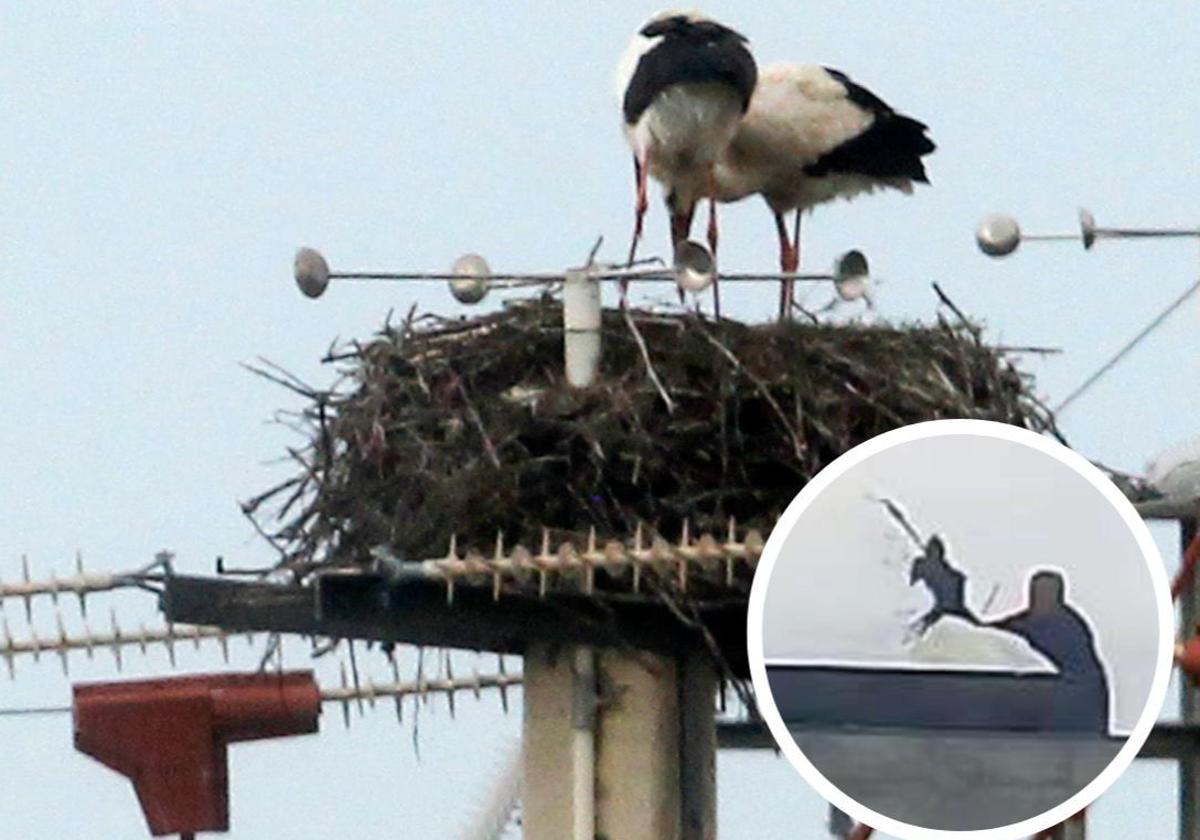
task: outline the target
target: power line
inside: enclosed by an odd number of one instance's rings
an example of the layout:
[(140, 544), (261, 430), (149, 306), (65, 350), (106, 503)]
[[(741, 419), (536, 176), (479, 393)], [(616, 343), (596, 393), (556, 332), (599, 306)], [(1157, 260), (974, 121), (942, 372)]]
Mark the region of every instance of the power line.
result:
[(1131, 340), (1056, 406), (1052, 409), (1056, 413), (1061, 412), (1075, 400), (1083, 394), (1174, 313), (1193, 294), (1200, 289), (1200, 279), (1190, 286), (1161, 312)]
[(68, 713), (72, 711), (72, 706), (41, 706), (39, 707), (22, 707), (0, 708), (0, 717), (15, 717), (56, 714)]

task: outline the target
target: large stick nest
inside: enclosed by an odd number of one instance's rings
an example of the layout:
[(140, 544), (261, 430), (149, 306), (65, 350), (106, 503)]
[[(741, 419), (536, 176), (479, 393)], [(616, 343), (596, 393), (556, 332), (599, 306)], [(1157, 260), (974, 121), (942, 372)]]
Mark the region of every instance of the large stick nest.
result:
[[(1031, 394), (1031, 384), (1001, 352), (983, 344), (978, 329), (963, 319), (926, 326), (836, 326), (807, 323), (744, 324), (680, 314), (604, 312), (601, 373), (596, 386), (578, 391), (565, 384), (561, 305), (546, 298), (471, 320), (411, 317), (400, 327), (387, 326), (373, 342), (332, 351), (327, 358), (343, 374), (332, 391), (316, 391), (282, 379), (312, 400), (303, 413), (308, 448), (290, 451), (300, 465), (297, 476), (245, 505), (294, 570), (364, 561), (377, 545), (408, 561), (443, 555), (451, 534), (462, 544), (485, 548), (503, 531), (507, 543), (537, 543), (543, 527), (578, 535), (593, 527), (603, 536), (625, 536), (640, 522), (673, 535), (688, 518), (694, 530), (723, 532), (728, 518), (765, 531), (806, 482), (841, 453), (878, 434), (906, 424), (940, 418), (983, 418), (1053, 433), (1053, 418)], [(275, 502), (269, 523), (257, 510), (268, 501)]]

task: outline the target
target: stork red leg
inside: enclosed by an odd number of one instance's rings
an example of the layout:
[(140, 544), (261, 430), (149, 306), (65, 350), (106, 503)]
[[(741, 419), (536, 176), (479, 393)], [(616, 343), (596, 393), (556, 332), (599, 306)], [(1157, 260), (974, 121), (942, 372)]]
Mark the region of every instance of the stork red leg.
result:
[[(780, 255), (780, 273), (793, 273), (797, 270), (798, 259), (793, 247), (785, 219), (783, 213), (778, 212), (774, 214), (779, 241)], [(786, 279), (781, 282), (779, 312), (780, 320), (790, 317), (790, 304), (789, 306), (791, 280)]]
[[(790, 271), (794, 273), (799, 271), (801, 255), (800, 248), (802, 209), (797, 209), (791, 250), (792, 264)], [(794, 280), (786, 281), (787, 310), (790, 318), (794, 305)]]
[(797, 208), (796, 214), (792, 245), (792, 250), (795, 261), (794, 271), (799, 270), (802, 210)]
[[(637, 246), (642, 235), (644, 218), (648, 208), (647, 186), (648, 170), (648, 151), (640, 156), (635, 154), (633, 158), (636, 190), (635, 211), (635, 220), (633, 233), (629, 251), (628, 264), (632, 265), (636, 257)], [(626, 305), (629, 280), (620, 280), (620, 300), (622, 308)]]
[(707, 233), (708, 246), (713, 260), (714, 274), (713, 285), (714, 317), (718, 322), (721, 316), (719, 291), (717, 271), (717, 253), (718, 235), (716, 185), (714, 172), (710, 169), (708, 174), (709, 202), (710, 209)]

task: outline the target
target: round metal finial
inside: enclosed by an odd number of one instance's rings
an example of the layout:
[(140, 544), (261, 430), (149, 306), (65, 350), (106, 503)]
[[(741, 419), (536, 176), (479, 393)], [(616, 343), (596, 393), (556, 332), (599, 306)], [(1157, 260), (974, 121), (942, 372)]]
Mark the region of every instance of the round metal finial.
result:
[(852, 250), (843, 254), (836, 260), (834, 268), (834, 281), (836, 292), (842, 300), (850, 301), (870, 298), (871, 284), (868, 261), (864, 254), (857, 250)]
[(976, 238), (979, 248), (986, 254), (993, 257), (999, 257), (1009, 255), (1017, 249), (1021, 241), (1021, 232), (1018, 222), (1013, 217), (1000, 214), (993, 214), (984, 218), (979, 225), (976, 232)]
[(455, 299), (464, 304), (476, 304), (483, 300), (489, 290), (488, 281), (491, 273), (487, 261), (479, 254), (465, 254), (457, 259), (452, 266), (451, 273), (459, 276), (449, 281), (450, 289)]
[(711, 254), (705, 246), (692, 240), (685, 240), (676, 247), (674, 263), (675, 282), (684, 291), (698, 293), (708, 288), (713, 282), (716, 276), (715, 265)]
[(303, 247), (296, 251), (294, 263), (294, 279), (303, 294), (310, 298), (319, 298), (327, 288), (330, 277), (329, 265), (319, 251), (311, 248)]

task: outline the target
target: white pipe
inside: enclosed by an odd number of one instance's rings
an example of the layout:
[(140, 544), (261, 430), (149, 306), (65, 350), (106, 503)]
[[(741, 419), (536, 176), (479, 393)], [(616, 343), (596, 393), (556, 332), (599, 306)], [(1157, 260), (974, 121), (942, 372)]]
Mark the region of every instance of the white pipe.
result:
[(601, 348), (601, 308), (600, 285), (588, 271), (574, 270), (566, 272), (563, 293), (564, 349), (567, 382), (574, 387), (588, 387), (594, 382), (598, 370)]
[(573, 821), (572, 840), (594, 840), (596, 827), (595, 820), (595, 737), (596, 715), (595, 664), (593, 649), (585, 646), (575, 648), (573, 673), (574, 677), (572, 735)]

